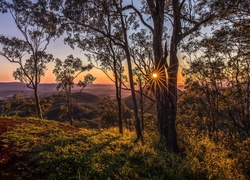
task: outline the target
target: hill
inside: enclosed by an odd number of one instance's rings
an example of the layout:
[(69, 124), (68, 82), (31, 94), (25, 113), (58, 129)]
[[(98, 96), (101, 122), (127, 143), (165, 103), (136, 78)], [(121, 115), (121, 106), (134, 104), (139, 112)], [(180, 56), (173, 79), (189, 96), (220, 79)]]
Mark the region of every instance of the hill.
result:
[[(32, 97), (33, 95), (33, 91), (26, 86), (25, 84), (17, 82), (12, 82), (8, 83), (0, 82), (0, 100), (5, 100), (10, 98), (15, 94), (19, 93), (21, 96), (26, 98), (28, 97)], [(91, 94), (99, 97), (110, 96), (113, 98), (115, 97), (115, 86), (112, 84), (92, 84), (85, 87), (82, 91), (82, 92)], [(45, 97), (51, 96), (53, 93), (57, 93), (58, 92), (56, 88), (58, 84), (54, 83), (43, 83), (38, 85), (40, 86), (38, 87), (40, 96)], [(127, 90), (123, 90), (122, 93), (123, 97), (126, 97), (130, 95), (130, 91)], [(75, 85), (71, 92), (78, 92), (82, 89), (76, 85)]]
[(0, 124), (1, 128), (0, 135), (0, 179), (91, 179), (147, 179), (152, 178), (157, 179), (161, 179), (166, 176), (168, 171), (163, 164), (160, 154), (148, 143), (143, 145), (140, 143), (134, 144), (135, 134), (126, 130), (123, 136), (118, 134), (118, 129), (114, 128), (107, 130), (98, 131), (96, 130), (78, 129), (71, 126), (53, 121), (43, 121), (31, 119), (6, 119), (0, 118)]
[[(162, 150), (160, 150), (156, 133), (156, 129), (152, 129), (144, 133), (144, 142), (135, 142), (135, 133), (124, 129), (124, 135), (120, 135), (117, 128), (104, 129), (100, 130), (91, 129), (75, 128), (67, 124), (61, 123), (54, 121), (31, 119), (13, 119), (0, 117), (0, 180), (11, 179), (140, 179), (200, 179), (248, 179), (241, 172), (241, 166), (237, 160), (232, 155), (232, 153), (219, 144), (215, 143), (205, 136), (201, 134), (198, 135), (182, 126), (179, 131), (180, 147), (185, 148), (184, 153), (176, 154)], [(248, 162), (245, 158), (243, 163)]]

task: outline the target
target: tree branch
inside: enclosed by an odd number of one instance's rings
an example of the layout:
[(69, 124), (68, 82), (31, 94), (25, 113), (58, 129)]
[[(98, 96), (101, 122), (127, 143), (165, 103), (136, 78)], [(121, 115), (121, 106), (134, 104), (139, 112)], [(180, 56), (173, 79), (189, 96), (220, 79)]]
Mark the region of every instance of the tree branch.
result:
[(213, 15), (211, 15), (207, 18), (199, 22), (196, 22), (194, 26), (190, 29), (183, 33), (180, 39), (182, 39), (189, 35), (197, 30), (198, 30), (199, 27), (205, 23), (215, 18), (215, 15), (211, 14)]
[(128, 5), (124, 7), (123, 6), (123, 10), (133, 9), (137, 14), (138, 15), (140, 19), (143, 24), (144, 25), (152, 32), (155, 30), (148, 24), (147, 24), (143, 18), (141, 13), (132, 5)]

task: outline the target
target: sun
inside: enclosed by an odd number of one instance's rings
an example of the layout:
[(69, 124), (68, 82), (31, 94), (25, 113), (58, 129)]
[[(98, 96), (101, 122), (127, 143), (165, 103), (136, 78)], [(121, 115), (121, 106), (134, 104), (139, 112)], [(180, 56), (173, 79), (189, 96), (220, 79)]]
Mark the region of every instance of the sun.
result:
[(155, 69), (150, 73), (149, 77), (149, 81), (148, 81), (150, 85), (150, 89), (152, 89), (154, 93), (155, 91), (156, 93), (156, 89), (159, 88), (159, 90), (162, 90), (163, 87), (166, 88), (166, 84), (165, 86), (164, 81), (166, 81), (165, 78), (165, 72), (164, 68), (158, 68), (160, 69)]
[[(149, 88), (154, 94), (159, 93), (163, 93), (161, 92), (167, 91), (173, 96), (175, 97), (169, 89), (169, 85), (175, 85), (169, 79), (169, 69), (173, 66), (177, 65), (175, 64), (170, 67), (168, 66), (163, 65), (159, 63), (158, 63), (157, 67), (150, 72), (148, 73), (147, 77), (148, 81), (147, 82), (149, 86)], [(171, 73), (173, 73), (172, 71)]]
[(153, 78), (157, 78), (158, 77), (157, 73), (154, 73), (152, 74)]

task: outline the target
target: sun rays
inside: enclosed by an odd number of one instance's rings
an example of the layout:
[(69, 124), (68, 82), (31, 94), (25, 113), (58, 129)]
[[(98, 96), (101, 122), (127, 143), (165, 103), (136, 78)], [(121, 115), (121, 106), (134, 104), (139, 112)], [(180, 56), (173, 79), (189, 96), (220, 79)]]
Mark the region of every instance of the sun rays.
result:
[(166, 82), (166, 75), (164, 66), (160, 67), (162, 68), (157, 68), (150, 73), (149, 77), (149, 81), (150, 89), (152, 89), (154, 93), (155, 91), (156, 93), (156, 91), (158, 87), (160, 91), (164, 89), (163, 88), (167, 89)]
[(175, 97), (174, 94), (173, 95), (171, 91), (169, 91), (168, 85), (172, 85), (176, 86), (175, 84), (170, 82), (169, 80), (171, 79), (175, 79), (177, 78), (172, 78), (167, 76), (168, 73), (174, 73), (172, 72), (166, 72), (170, 70), (170, 68), (174, 66), (173, 64), (171, 67), (167, 67), (164, 65), (160, 65), (160, 62), (157, 67), (148, 75), (148, 83), (150, 87), (150, 88), (155, 94), (157, 91), (157, 89), (160, 93), (164, 90), (165, 90), (172, 94), (171, 95)]

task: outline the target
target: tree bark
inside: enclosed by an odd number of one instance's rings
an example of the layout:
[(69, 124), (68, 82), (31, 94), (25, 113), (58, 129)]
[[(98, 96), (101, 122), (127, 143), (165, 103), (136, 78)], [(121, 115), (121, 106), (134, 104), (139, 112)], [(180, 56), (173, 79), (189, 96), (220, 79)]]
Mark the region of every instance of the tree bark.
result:
[(171, 38), (170, 51), (170, 59), (168, 71), (168, 92), (167, 94), (169, 102), (165, 105), (168, 105), (166, 106), (168, 113), (166, 121), (167, 121), (166, 142), (166, 147), (169, 149), (173, 150), (174, 152), (178, 152), (179, 150), (177, 143), (177, 136), (175, 124), (176, 120), (177, 100), (177, 82), (178, 68), (179, 64), (177, 55), (178, 49), (178, 45), (180, 41), (181, 33), (181, 27), (179, 5), (179, 0), (174, 0), (172, 1), (173, 7), (173, 29)]
[(139, 81), (140, 95), (140, 108), (141, 122), (141, 127), (143, 131), (144, 129), (144, 108), (143, 93), (142, 81), (139, 76)]
[[(178, 43), (177, 39), (179, 32), (179, 23), (178, 8), (178, 0), (172, 0), (173, 5), (174, 15), (174, 24), (173, 32), (170, 47), (170, 59), (169, 68), (168, 68), (166, 59), (168, 54), (167, 55), (167, 50), (163, 51), (163, 47), (162, 44), (163, 40), (164, 14), (164, 8), (166, 1), (163, 0), (154, 2), (153, 0), (147, 0), (148, 5), (151, 13), (154, 25), (153, 34), (153, 46), (155, 66), (155, 70), (159, 73), (161, 77), (156, 84), (156, 94), (157, 116), (159, 124), (159, 129), (161, 141), (165, 144), (166, 148), (175, 152), (179, 151), (177, 143), (177, 137), (175, 123), (176, 118), (177, 98), (177, 73), (178, 69), (177, 48)], [(165, 73), (167, 69), (167, 74)]]
[(42, 110), (41, 111), (40, 100), (39, 95), (37, 90), (37, 86), (35, 87), (34, 88), (34, 94), (36, 106), (37, 114), (38, 118), (43, 119)]
[(118, 77), (117, 68), (117, 63), (115, 57), (113, 60), (114, 71), (115, 79), (116, 96), (116, 98), (118, 106), (118, 119), (119, 133), (122, 134), (123, 134), (122, 118), (122, 114), (121, 101), (121, 85), (120, 81), (121, 77)]
[(136, 130), (137, 137), (137, 141), (139, 140), (143, 140), (143, 137), (141, 128), (140, 119), (138, 113), (138, 109), (136, 97), (135, 93), (134, 84), (132, 68), (131, 57), (129, 47), (127, 32), (126, 26), (124, 21), (122, 13), (120, 14), (122, 29), (123, 29), (124, 43), (124, 48), (123, 46), (126, 55), (128, 67), (129, 83), (130, 83), (131, 93), (133, 104), (133, 109), (135, 120), (134, 122)]
[(137, 138), (137, 140), (141, 140), (143, 139), (142, 132), (141, 128), (140, 121), (138, 113), (138, 110), (136, 98), (134, 86), (134, 82), (133, 78), (132, 69), (131, 59), (130, 57), (129, 50), (127, 47), (125, 51), (126, 52), (128, 67), (129, 79), (131, 91), (131, 94), (134, 108), (133, 106), (133, 110), (134, 112), (135, 122), (134, 120), (136, 130)]
[(71, 97), (70, 99), (71, 93), (71, 89), (70, 87), (69, 92), (66, 92), (67, 98), (67, 102), (68, 112), (68, 116), (70, 120), (70, 124), (73, 125), (72, 109), (72, 105), (70, 101), (71, 101)]

